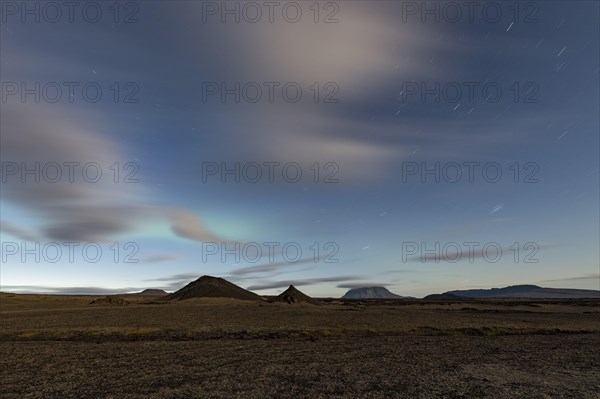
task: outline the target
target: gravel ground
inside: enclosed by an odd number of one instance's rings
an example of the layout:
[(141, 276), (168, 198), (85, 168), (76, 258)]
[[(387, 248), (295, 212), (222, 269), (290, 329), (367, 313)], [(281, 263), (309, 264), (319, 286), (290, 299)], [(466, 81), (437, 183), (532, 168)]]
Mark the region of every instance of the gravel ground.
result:
[(67, 341), (5, 341), (0, 344), (0, 398), (115, 398), (379, 398), (597, 398), (600, 391), (600, 334), (579, 334), (520, 335), (508, 336), (396, 336), (276, 339), (213, 339), (190, 341), (89, 342)]

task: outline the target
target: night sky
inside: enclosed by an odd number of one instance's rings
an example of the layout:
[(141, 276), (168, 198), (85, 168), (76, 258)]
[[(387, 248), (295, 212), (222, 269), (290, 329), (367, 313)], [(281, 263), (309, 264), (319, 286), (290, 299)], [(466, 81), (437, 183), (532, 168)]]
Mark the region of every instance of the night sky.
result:
[(400, 295), (420, 296), (456, 289), (497, 287), (518, 284), (599, 289), (599, 181), (600, 3), (595, 1), (473, 2), (475, 8), (448, 8), (447, 2), (313, 1), (282, 2), (270, 9), (258, 3), (171, 1), (127, 2), (77, 2), (74, 10), (45, 8), (45, 2), (2, 2), (1, 51), (1, 290), (19, 292), (104, 293), (157, 288), (175, 290), (203, 274), (220, 276), (260, 294), (277, 294), (292, 283), (312, 296), (339, 296), (352, 287), (381, 285)]

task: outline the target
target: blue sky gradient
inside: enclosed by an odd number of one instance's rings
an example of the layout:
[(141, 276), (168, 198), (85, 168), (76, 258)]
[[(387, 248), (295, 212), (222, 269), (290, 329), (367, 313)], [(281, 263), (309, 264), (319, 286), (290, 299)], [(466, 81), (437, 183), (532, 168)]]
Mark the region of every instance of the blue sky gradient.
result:
[[(599, 138), (599, 4), (595, 2), (536, 2), (535, 22), (515, 18), (506, 2), (497, 2), (505, 12), (498, 22), (487, 21), (477, 13), (474, 21), (425, 20), (406, 13), (400, 2), (337, 2), (336, 23), (315, 23), (308, 2), (300, 2), (305, 16), (295, 24), (278, 17), (274, 22), (238, 23), (207, 14), (202, 2), (134, 2), (136, 23), (115, 22), (107, 2), (99, 2), (105, 14), (94, 24), (75, 14), (75, 21), (36, 22), (4, 8), (0, 41), (2, 94), (1, 128), (3, 175), (1, 195), (2, 291), (98, 293), (155, 288), (176, 289), (202, 274), (218, 275), (261, 294), (279, 293), (291, 282), (313, 296), (339, 296), (352, 287), (380, 284), (401, 295), (420, 296), (456, 289), (483, 288), (530, 283), (551, 287), (599, 288)], [(234, 86), (235, 82), (294, 82), (304, 89), (301, 101), (290, 103), (277, 94), (273, 102), (221, 101), (217, 95), (203, 99), (209, 82)], [(9, 174), (10, 166), (36, 163), (97, 162), (104, 178), (93, 184), (76, 175), (75, 181), (35, 182), (31, 175)], [(287, 182), (278, 166), (273, 182), (236, 181), (231, 175), (203, 175), (203, 166), (225, 163), (229, 165), (297, 163), (304, 174), (297, 182)], [(72, 261), (64, 252), (54, 264), (48, 254), (22, 256), (23, 247), (65, 242), (92, 243), (103, 249), (101, 258), (93, 263), (77, 250)], [(477, 88), (473, 100), (464, 93), (456, 100), (409, 92), (416, 87), (434, 88), (434, 84), (502, 88), (502, 95), (493, 102)], [(36, 84), (76, 82), (78, 89), (56, 102), (10, 90)], [(209, 247), (260, 244), (263, 257), (205, 255)], [(464, 243), (501, 246), (503, 255), (496, 263), (479, 255), (469, 262)], [(277, 251), (272, 259), (265, 255), (265, 242), (292, 243), (303, 252), (297, 257)], [(411, 243), (449, 249), (437, 260), (406, 252)], [(87, 101), (79, 88), (91, 82), (103, 89), (98, 102)], [(420, 169), (447, 166), (449, 175), (420, 177)], [(315, 103), (310, 86), (319, 81), (320, 102)], [(458, 243), (461, 260), (453, 263), (454, 243)], [(472, 181), (468, 180), (468, 164), (477, 163)], [(456, 172), (455, 165), (462, 165), (462, 178), (451, 181)], [(334, 90), (336, 102), (321, 101)], [(503, 175), (494, 183), (494, 170), (499, 166)], [(311, 164), (321, 171), (316, 182)], [(121, 173), (114, 182), (114, 163)], [(482, 165), (494, 167), (482, 175)]]

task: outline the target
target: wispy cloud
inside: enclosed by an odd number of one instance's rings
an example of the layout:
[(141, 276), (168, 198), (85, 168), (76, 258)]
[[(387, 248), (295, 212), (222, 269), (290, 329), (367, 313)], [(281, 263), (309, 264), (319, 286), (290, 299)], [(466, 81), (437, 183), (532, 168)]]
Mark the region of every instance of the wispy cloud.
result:
[[(149, 189), (140, 182), (115, 182), (113, 176), (108, 176), (116, 165), (121, 168), (130, 161), (123, 146), (107, 136), (103, 130), (109, 128), (101, 126), (88, 127), (92, 121), (75, 117), (67, 110), (57, 106), (40, 105), (36, 107), (22, 104), (7, 104), (0, 124), (3, 134), (0, 154), (4, 164), (13, 163), (20, 168), (41, 169), (50, 164), (61, 165), (77, 163), (67, 177), (63, 175), (58, 181), (37, 178), (31, 174), (23, 178), (20, 172), (7, 178), (1, 190), (1, 198), (36, 216), (38, 221), (37, 232), (28, 232), (4, 221), (4, 229), (11, 234), (30, 239), (36, 237), (62, 241), (108, 242), (119, 235), (135, 231), (147, 219), (154, 219), (170, 225), (173, 232), (180, 237), (196, 241), (222, 242), (226, 241), (203, 226), (199, 216), (193, 212), (184, 209), (154, 205), (145, 201)], [(83, 168), (92, 164), (96, 165), (91, 169), (92, 181), (99, 174), (104, 177), (92, 183)]]
[(337, 287), (340, 288), (353, 289), (357, 288), (370, 287), (387, 287), (391, 285), (392, 284), (387, 283), (369, 282), (357, 282), (355, 283), (348, 283), (338, 284)]
[(138, 292), (146, 288), (129, 287), (125, 288), (114, 288), (92, 287), (60, 287), (46, 286), (24, 285), (2, 285), (0, 288), (3, 292), (44, 294), (58, 294), (102, 295), (121, 294)]
[(237, 269), (231, 272), (230, 275), (236, 277), (244, 277), (256, 274), (268, 273), (272, 273), (277, 271), (283, 269), (297, 265), (315, 263), (320, 260), (313, 257), (306, 257), (308, 258), (301, 259), (295, 262), (287, 262), (285, 261), (269, 263), (258, 265), (245, 267)]
[(578, 281), (582, 281), (595, 280), (599, 282), (600, 282), (600, 274), (586, 274), (584, 275), (567, 277), (555, 279), (541, 280), (539, 281), (544, 282), (561, 282)]
[(159, 281), (163, 282), (185, 280), (190, 280), (199, 278), (202, 275), (199, 273), (190, 272), (186, 273), (181, 273), (173, 275), (162, 277), (144, 280), (147, 281)]
[[(28, 211), (41, 217), (44, 223), (39, 227), (47, 238), (70, 241), (104, 241), (110, 236), (121, 233), (133, 227), (135, 219), (141, 217), (139, 210), (131, 201), (136, 184), (111, 185), (106, 178), (96, 183), (85, 183), (83, 169), (77, 169), (73, 179), (63, 177), (57, 182), (46, 179), (37, 180), (30, 174), (26, 180), (17, 175), (4, 181), (1, 197)], [(52, 163), (60, 165), (71, 162), (86, 165), (93, 162), (104, 169), (125, 159), (115, 143), (88, 129), (82, 121), (60, 107), (16, 105), (7, 104), (0, 124), (3, 133), (1, 155), (4, 163), (13, 162), (30, 169)], [(103, 130), (98, 125), (96, 130)]]
[(266, 281), (257, 283), (248, 287), (249, 290), (260, 290), (278, 288), (288, 287), (290, 285), (298, 286), (302, 286), (316, 284), (326, 282), (340, 282), (345, 281), (356, 280), (361, 279), (361, 277), (355, 276), (333, 276), (329, 277), (306, 279), (289, 280), (279, 281)]
[(227, 240), (213, 233), (203, 226), (198, 215), (197, 215), (192, 212), (182, 209), (170, 209), (168, 212), (168, 216), (171, 224), (171, 228), (174, 233), (179, 236), (191, 240), (201, 242), (217, 242), (219, 243), (227, 241)]
[[(422, 253), (418, 255), (408, 257), (406, 261), (427, 263), (428, 262), (440, 262), (457, 263), (487, 257), (490, 259), (497, 259), (499, 260), (503, 253), (511, 253), (511, 255), (516, 248), (505, 247), (501, 247), (498, 251), (496, 246), (490, 246), (489, 252), (482, 251), (481, 246), (469, 250), (468, 248), (459, 248), (459, 251), (448, 252), (441, 250), (431, 253), (428, 249), (427, 253)], [(559, 244), (540, 244), (532, 243), (533, 245), (524, 244), (520, 249), (524, 251), (523, 256), (530, 254), (534, 257), (540, 249), (557, 247)], [(427, 248), (433, 248), (433, 244), (428, 244)]]
[(29, 241), (36, 241), (37, 237), (34, 232), (33, 232), (28, 229), (22, 228), (11, 224), (5, 221), (0, 220), (0, 231), (22, 240)]
[(170, 254), (151, 254), (153, 255), (148, 255), (142, 258), (141, 261), (145, 263), (158, 263), (170, 261), (180, 260), (181, 256)]
[[(335, 24), (315, 24), (307, 20), (294, 24), (229, 24), (224, 31), (220, 25), (209, 25), (218, 32), (222, 45), (243, 49), (253, 49), (254, 57), (244, 57), (244, 62), (240, 64), (240, 52), (221, 52), (218, 60), (192, 55), (188, 61), (199, 69), (208, 69), (212, 78), (218, 81), (235, 77), (235, 81), (292, 81), (306, 88), (318, 81), (321, 85), (333, 82), (340, 91), (334, 96), (340, 101), (334, 104), (315, 104), (312, 94), (293, 104), (278, 102), (237, 107), (235, 114), (225, 113), (223, 117), (216, 116), (218, 124), (226, 127), (227, 137), (222, 137), (227, 156), (269, 161), (293, 161), (311, 164), (319, 159), (337, 163), (343, 173), (342, 183), (372, 180), (384, 175), (391, 161), (410, 154), (409, 145), (399, 144), (393, 146), (375, 136), (400, 137), (397, 122), (383, 122), (366, 115), (373, 107), (374, 99), (382, 100), (382, 92), (386, 93), (404, 77), (438, 79), (448, 71), (437, 63), (432, 63), (424, 50), (434, 51), (462, 45), (457, 42), (441, 43), (438, 31), (420, 24), (399, 24), (390, 13), (390, 5), (371, 3), (367, 6), (345, 2), (342, 22)], [(212, 48), (215, 44), (201, 40), (197, 41), (180, 40), (183, 46), (189, 46), (188, 54), (199, 54), (197, 48), (204, 45)], [(181, 27), (191, 23), (189, 9), (173, 11), (182, 22)], [(174, 38), (189, 38), (190, 30), (176, 26), (173, 33)], [(206, 27), (189, 24), (197, 29), (198, 37), (203, 37)], [(358, 111), (352, 106), (362, 100), (368, 104)], [(244, 146), (230, 146), (241, 141)], [(357, 121), (356, 114), (364, 118)]]

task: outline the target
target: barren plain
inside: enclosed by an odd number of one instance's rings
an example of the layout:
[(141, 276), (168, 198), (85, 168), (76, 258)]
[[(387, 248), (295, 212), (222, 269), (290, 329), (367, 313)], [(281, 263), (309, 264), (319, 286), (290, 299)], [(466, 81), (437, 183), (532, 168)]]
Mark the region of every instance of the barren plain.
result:
[(360, 398), (596, 398), (600, 388), (600, 300), (472, 300), (450, 301), (398, 300), (323, 300), (321, 305), (209, 298), (162, 302), (153, 297), (126, 295), (127, 305), (89, 305), (95, 296), (39, 295), (4, 294), (0, 295), (0, 398)]

